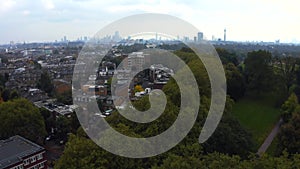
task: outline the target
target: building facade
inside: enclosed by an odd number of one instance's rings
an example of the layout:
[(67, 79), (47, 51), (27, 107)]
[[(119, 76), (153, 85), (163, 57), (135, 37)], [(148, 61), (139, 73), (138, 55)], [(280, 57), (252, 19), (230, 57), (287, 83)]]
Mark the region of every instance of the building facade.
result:
[(5, 140), (1, 140), (0, 143), (0, 168), (3, 169), (47, 169), (46, 161), (45, 156), (45, 149), (42, 147), (20, 136), (16, 135)]

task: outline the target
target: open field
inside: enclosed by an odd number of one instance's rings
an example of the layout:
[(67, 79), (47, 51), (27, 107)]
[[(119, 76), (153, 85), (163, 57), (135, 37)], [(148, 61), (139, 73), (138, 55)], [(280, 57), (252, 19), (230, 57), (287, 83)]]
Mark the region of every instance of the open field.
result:
[(253, 136), (253, 139), (255, 144), (255, 148), (259, 148), (259, 147), (272, 129), (273, 127), (279, 119), (280, 114), (280, 110), (273, 105), (275, 105), (273, 101), (269, 99), (256, 99), (244, 98), (235, 103), (235, 104), (233, 108), (233, 115), (240, 121), (241, 125), (251, 132)]

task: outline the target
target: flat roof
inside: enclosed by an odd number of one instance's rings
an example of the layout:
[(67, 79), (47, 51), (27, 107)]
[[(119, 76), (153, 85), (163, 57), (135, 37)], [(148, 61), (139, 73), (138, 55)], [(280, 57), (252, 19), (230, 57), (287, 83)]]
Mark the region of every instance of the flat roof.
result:
[(30, 155), (41, 151), (45, 149), (44, 148), (22, 137), (18, 135), (17, 135), (4, 140), (0, 140), (0, 168), (4, 168), (17, 163), (23, 161), (23, 158)]

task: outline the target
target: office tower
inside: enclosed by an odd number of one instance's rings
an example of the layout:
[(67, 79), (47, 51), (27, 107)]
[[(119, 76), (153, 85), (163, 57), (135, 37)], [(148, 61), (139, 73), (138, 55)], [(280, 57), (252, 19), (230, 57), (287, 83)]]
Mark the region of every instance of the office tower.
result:
[(198, 32), (198, 41), (202, 41), (203, 39), (203, 32)]
[(224, 29), (224, 41), (226, 41), (226, 29)]

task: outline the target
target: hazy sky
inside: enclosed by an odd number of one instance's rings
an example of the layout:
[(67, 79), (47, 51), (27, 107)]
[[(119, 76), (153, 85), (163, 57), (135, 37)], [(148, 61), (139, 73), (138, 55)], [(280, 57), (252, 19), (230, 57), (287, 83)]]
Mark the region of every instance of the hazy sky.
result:
[(48, 41), (60, 40), (65, 34), (68, 39), (74, 40), (81, 36), (92, 36), (103, 27), (112, 22), (125, 16), (147, 12), (168, 14), (176, 16), (189, 22), (205, 33), (204, 37), (210, 40), (213, 34), (216, 38), (223, 38), (223, 29), (227, 28), (227, 40), (248, 41), (274, 41), (279, 39), (283, 42), (300, 42), (300, 1), (296, 0), (196, 0), (192, 1), (186, 0), (149, 0), (147, 1), (137, 0), (55, 0), (0, 0), (0, 44), (7, 43), (11, 41), (19, 42)]

